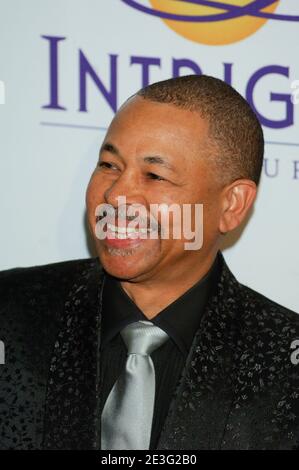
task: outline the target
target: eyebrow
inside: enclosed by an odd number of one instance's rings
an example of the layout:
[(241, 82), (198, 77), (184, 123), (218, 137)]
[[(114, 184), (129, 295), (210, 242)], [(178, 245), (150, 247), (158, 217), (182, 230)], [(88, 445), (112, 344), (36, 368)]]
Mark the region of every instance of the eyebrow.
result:
[(173, 172), (175, 171), (175, 169), (171, 163), (166, 159), (160, 156), (147, 156), (142, 159), (147, 163), (152, 164), (157, 164), (162, 166)]
[[(157, 164), (162, 166), (166, 168), (171, 171), (175, 172), (175, 169), (173, 165), (165, 158), (161, 156), (157, 155), (152, 155), (154, 156), (146, 156), (142, 158), (145, 163), (152, 164), (156, 165)], [(112, 144), (108, 142), (107, 142), (102, 145), (102, 146), (100, 150), (100, 154), (104, 151), (106, 151), (114, 155), (123, 160), (123, 158), (121, 155), (120, 151)]]
[(118, 149), (112, 144), (108, 142), (106, 142), (101, 146), (99, 154), (100, 154), (104, 151), (106, 151), (113, 154), (114, 155), (119, 157), (122, 158)]

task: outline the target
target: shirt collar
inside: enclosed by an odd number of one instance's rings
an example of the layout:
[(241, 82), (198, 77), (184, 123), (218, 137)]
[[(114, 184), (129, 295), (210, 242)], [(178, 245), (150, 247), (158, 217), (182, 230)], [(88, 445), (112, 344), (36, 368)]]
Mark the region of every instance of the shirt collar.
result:
[[(200, 321), (206, 304), (214, 286), (216, 285), (220, 270), (221, 258), (218, 253), (212, 266), (206, 275), (196, 283), (178, 298), (162, 310), (153, 318), (150, 321), (164, 330), (175, 343), (183, 355), (186, 357), (191, 346), (193, 338), (200, 325)], [(134, 302), (123, 289), (118, 279), (105, 272), (103, 296), (102, 337), (102, 348), (106, 347), (107, 343), (127, 325), (134, 322), (148, 319)]]

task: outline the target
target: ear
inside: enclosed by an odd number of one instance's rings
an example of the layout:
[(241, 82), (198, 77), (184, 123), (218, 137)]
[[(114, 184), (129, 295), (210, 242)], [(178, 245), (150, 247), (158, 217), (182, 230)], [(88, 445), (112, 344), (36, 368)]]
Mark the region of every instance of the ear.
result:
[(245, 218), (249, 210), (252, 206), (256, 197), (257, 187), (253, 180), (239, 179), (224, 188), (222, 194), (221, 201), (222, 199), (222, 212), (219, 223), (219, 231), (224, 234), (238, 227)]

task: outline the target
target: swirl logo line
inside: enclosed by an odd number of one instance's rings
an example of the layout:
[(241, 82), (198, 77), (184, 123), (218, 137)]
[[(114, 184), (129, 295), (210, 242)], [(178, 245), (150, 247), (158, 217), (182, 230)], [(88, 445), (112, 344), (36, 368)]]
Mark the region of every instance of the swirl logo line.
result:
[(124, 3), (142, 12), (165, 19), (190, 22), (202, 22), (219, 21), (248, 15), (260, 18), (271, 19), (283, 21), (299, 21), (299, 15), (295, 16), (262, 12), (262, 9), (277, 3), (277, 0), (255, 0), (248, 4), (243, 6), (234, 5), (216, 1), (208, 0), (172, 0), (181, 3), (199, 5), (214, 8), (220, 8), (226, 10), (226, 12), (217, 14), (207, 15), (184, 15), (169, 13), (142, 5), (135, 0), (120, 0)]
[(126, 5), (142, 13), (157, 17), (161, 19), (172, 29), (191, 40), (208, 44), (225, 44), (243, 39), (252, 34), (264, 24), (267, 20), (271, 20), (293, 22), (299, 22), (299, 15), (295, 15), (275, 13), (275, 10), (279, 3), (279, 0), (181, 0), (150, 0), (151, 7), (140, 3), (140, 0), (120, 0)]

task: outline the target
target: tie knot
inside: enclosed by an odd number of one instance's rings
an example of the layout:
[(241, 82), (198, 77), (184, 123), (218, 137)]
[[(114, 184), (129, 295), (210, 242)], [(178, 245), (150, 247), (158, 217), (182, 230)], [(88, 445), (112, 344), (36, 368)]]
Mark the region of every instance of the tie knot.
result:
[(128, 354), (150, 355), (153, 351), (159, 347), (168, 339), (168, 335), (160, 328), (149, 321), (139, 321), (130, 324), (121, 331), (121, 335), (126, 345), (128, 350)]

